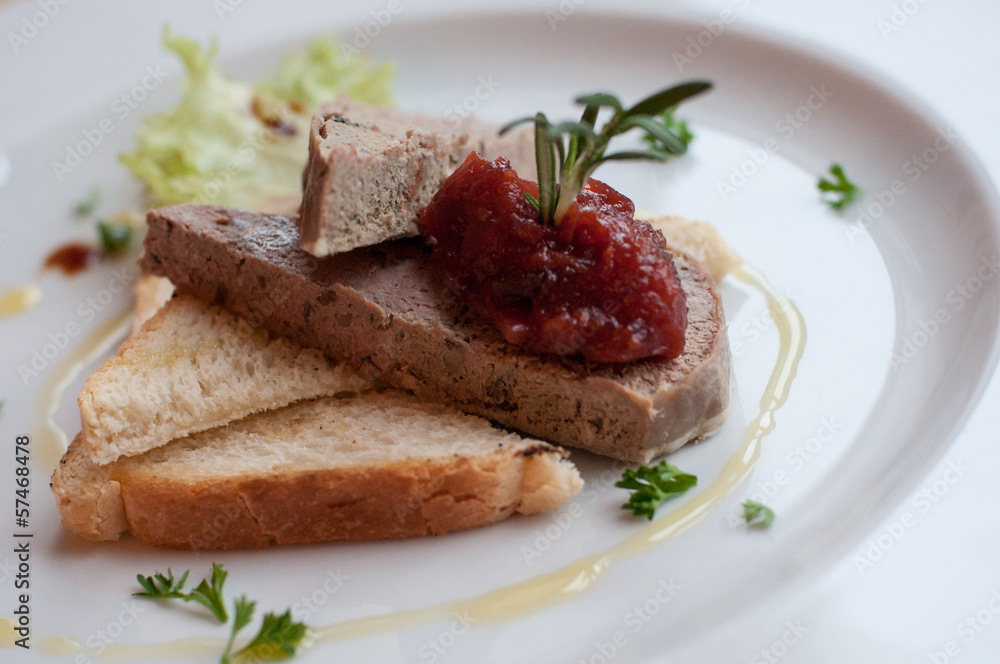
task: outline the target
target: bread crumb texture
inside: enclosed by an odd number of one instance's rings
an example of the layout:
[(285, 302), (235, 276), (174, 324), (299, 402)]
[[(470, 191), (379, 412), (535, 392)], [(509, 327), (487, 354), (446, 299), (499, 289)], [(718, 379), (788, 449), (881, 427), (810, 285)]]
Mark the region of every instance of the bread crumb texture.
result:
[(318, 350), (304, 348), (254, 327), (230, 313), (188, 296), (180, 295), (171, 300), (87, 380), (78, 398), (81, 414), (83, 447), (96, 463), (111, 463), (120, 456), (139, 454), (195, 431), (206, 430), (257, 412), (280, 407), (297, 400), (363, 388), (368, 384), (353, 372), (324, 357)]

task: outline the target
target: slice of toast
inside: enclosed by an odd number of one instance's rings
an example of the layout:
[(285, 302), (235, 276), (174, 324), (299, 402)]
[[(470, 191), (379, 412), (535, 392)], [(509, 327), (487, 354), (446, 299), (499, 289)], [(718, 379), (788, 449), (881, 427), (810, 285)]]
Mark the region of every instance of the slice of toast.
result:
[(714, 226), (708, 222), (691, 220), (680, 216), (660, 216), (647, 214), (641, 216), (638, 212), (635, 217), (644, 219), (663, 234), (671, 250), (680, 251), (694, 257), (717, 283), (728, 273), (742, 262), (741, 257), (728, 245)]
[(179, 290), (225, 307), (279, 335), (351, 362), (359, 371), (432, 400), (441, 400), (534, 436), (629, 461), (644, 462), (714, 432), (724, 421), (730, 398), (730, 355), (720, 297), (711, 278), (691, 257), (678, 253), (674, 258), (687, 295), (689, 322), (684, 353), (674, 360), (649, 359), (624, 365), (597, 365), (570, 358), (534, 355), (505, 342), (493, 325), (477, 317), (449, 294), (422, 243), (401, 240), (318, 260), (300, 249), (296, 219), (211, 206), (179, 205), (149, 212), (143, 270), (169, 278)]
[(527, 514), (556, 508), (581, 489), (582, 480), (562, 449), (494, 428), (487, 421), (398, 392), (350, 394), (300, 402), (273, 412), (256, 414), (221, 428), (199, 432), (138, 456), (120, 458), (116, 463), (100, 466), (89, 460), (79, 436), (71, 445), (51, 481), (64, 526), (90, 540), (116, 540), (125, 531), (155, 545), (200, 549), (241, 548), (342, 539), (361, 540), (436, 534), (491, 524), (517, 512)]
[(466, 156), (474, 150), (491, 159), (504, 155), (528, 178), (534, 171), (533, 132), (522, 129), (499, 138), (495, 125), (470, 117), (447, 120), (398, 110), (368, 106), (342, 97), (323, 105), (315, 112), (311, 127), (308, 164), (305, 171), (301, 215), (301, 247), (313, 255), (324, 256), (378, 243), (385, 240), (418, 235), (417, 215)]
[(87, 380), (78, 398), (82, 421), (81, 447), (95, 463), (113, 463), (119, 456), (139, 454), (195, 431), (212, 428), (257, 412), (284, 406), (294, 401), (364, 388), (370, 384), (348, 368), (337, 364), (316, 350), (303, 350), (294, 343), (255, 328), (222, 309), (213, 308), (192, 297), (180, 295), (166, 303), (154, 316)]
[(132, 335), (137, 334), (143, 325), (170, 300), (174, 293), (173, 284), (167, 279), (150, 275), (140, 275), (134, 287), (135, 303), (135, 310), (133, 320)]

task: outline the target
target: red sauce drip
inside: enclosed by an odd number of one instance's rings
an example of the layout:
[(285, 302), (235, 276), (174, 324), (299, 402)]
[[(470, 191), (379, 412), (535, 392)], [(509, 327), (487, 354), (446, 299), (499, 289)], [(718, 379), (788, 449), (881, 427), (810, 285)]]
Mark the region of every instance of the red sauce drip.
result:
[(90, 245), (78, 242), (71, 242), (57, 248), (44, 260), (44, 268), (59, 269), (68, 275), (73, 275), (83, 270), (100, 257), (100, 252)]
[(473, 309), (493, 321), (506, 340), (535, 352), (580, 356), (594, 362), (626, 362), (651, 357), (675, 358), (683, 352), (687, 315), (686, 298), (663, 235), (642, 220), (635, 220), (633, 202), (602, 182), (590, 180), (557, 227), (540, 225), (537, 213), (524, 197), (525, 191), (537, 197), (537, 184), (519, 178), (506, 159), (489, 162), (474, 152), (449, 178), (422, 213), (423, 229), (438, 243), (434, 254), (449, 286)]

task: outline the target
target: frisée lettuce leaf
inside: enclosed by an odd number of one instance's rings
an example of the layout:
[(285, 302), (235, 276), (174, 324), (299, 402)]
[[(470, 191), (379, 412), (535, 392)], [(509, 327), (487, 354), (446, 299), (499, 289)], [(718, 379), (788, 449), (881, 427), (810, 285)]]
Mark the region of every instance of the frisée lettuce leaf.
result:
[(313, 107), (344, 92), (364, 104), (387, 105), (393, 101), (389, 87), (395, 69), (388, 63), (374, 68), (366, 58), (343, 56), (332, 38), (322, 38), (307, 46), (305, 52), (288, 55), (272, 78), (257, 84), (225, 78), (213, 63), (218, 49), (215, 41), (208, 47), (164, 29), (163, 46), (181, 58), (187, 73), (181, 102), (174, 109), (145, 117), (137, 132), (137, 146), (134, 152), (121, 155), (119, 160), (144, 184), (151, 206), (185, 203), (203, 203), (264, 210), (281, 206), (283, 201), (296, 201), (301, 194), (301, 178), (308, 153), (308, 136)]
[(355, 100), (378, 106), (389, 106), (393, 104), (390, 86), (394, 73), (394, 67), (387, 63), (373, 69), (368, 62), (360, 57), (343, 55), (334, 39), (319, 39), (309, 44), (304, 51), (286, 55), (277, 71), (271, 79), (258, 86), (258, 93), (277, 99), (293, 101), (306, 106), (311, 109), (332, 98), (340, 91)]

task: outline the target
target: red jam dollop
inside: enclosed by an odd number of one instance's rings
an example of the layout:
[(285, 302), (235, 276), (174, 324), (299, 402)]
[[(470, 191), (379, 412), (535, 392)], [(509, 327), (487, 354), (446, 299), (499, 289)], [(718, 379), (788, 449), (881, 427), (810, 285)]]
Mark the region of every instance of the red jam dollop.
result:
[(520, 178), (504, 157), (491, 162), (473, 152), (445, 183), (422, 213), (423, 230), (436, 241), (435, 257), (450, 288), (474, 310), (494, 322), (506, 340), (537, 353), (580, 356), (592, 362), (619, 363), (652, 357), (675, 358), (683, 352), (687, 315), (686, 297), (664, 238), (646, 222), (634, 219), (633, 202), (602, 182), (590, 179), (557, 226), (541, 225), (538, 213), (525, 198), (525, 193), (538, 197), (538, 185)]

